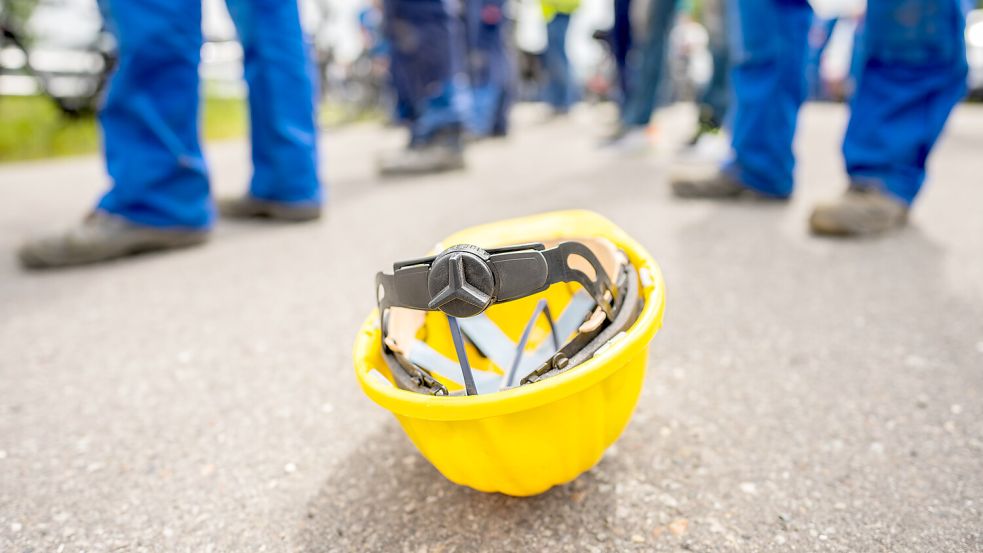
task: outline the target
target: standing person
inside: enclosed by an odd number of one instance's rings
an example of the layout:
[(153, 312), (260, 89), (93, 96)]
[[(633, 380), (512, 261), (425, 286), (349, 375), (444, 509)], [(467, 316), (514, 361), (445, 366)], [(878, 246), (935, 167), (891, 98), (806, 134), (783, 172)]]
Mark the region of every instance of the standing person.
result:
[(462, 57), (464, 38), (461, 16), (448, 0), (384, 0), (384, 24), (391, 47), (390, 69), (396, 86), (400, 115), (407, 119), (411, 136), (406, 148), (380, 159), (379, 170), (382, 175), (400, 175), (423, 174), (464, 168), (464, 133), (468, 110), (467, 78)]
[[(629, 94), (620, 115), (619, 125), (609, 140), (611, 146), (632, 150), (650, 145), (647, 131), (660, 98), (667, 72), (668, 46), (679, 5), (679, 0), (652, 0), (649, 7), (647, 34), (639, 49), (639, 63), (629, 90)], [(708, 85), (699, 95), (698, 131), (690, 140), (688, 145), (695, 146), (704, 135), (717, 133), (723, 126), (729, 105), (730, 94), (729, 75), (729, 47), (727, 41), (726, 9), (725, 0), (705, 0), (703, 7), (703, 22), (708, 32), (709, 46), (713, 62), (713, 71)]]
[(579, 6), (581, 0), (541, 0), (543, 13), (547, 28), (547, 46), (543, 56), (548, 80), (545, 92), (545, 98), (555, 114), (562, 115), (567, 114), (578, 96), (572, 69), (567, 52), (566, 39), (571, 16)]
[[(89, 216), (66, 232), (25, 243), (18, 253), (23, 264), (30, 268), (58, 267), (103, 261), (144, 251), (186, 247), (206, 241), (215, 215), (210, 195), (208, 172), (199, 141), (199, 63), (202, 40), (200, 0), (108, 0), (108, 10), (118, 42), (119, 58), (99, 120), (103, 130), (106, 165), (113, 184)], [(253, 172), (248, 194), (219, 202), (219, 212), (229, 217), (265, 217), (288, 221), (309, 221), (321, 216), (322, 191), (318, 182), (314, 90), (311, 68), (295, 1), (227, 0), (244, 52), (244, 70), (249, 92)]]
[[(927, 159), (953, 107), (965, 95), (967, 66), (964, 38), (965, 17), (958, 0), (869, 0), (867, 12), (863, 64), (856, 92), (851, 101), (851, 116), (842, 146), (850, 185), (842, 197), (815, 207), (809, 220), (811, 229), (816, 234), (864, 236), (904, 226), (910, 206), (924, 182)], [(792, 194), (794, 159), (792, 147), (798, 111), (806, 93), (804, 70), (812, 11), (805, 0), (743, 0), (734, 4), (740, 29), (732, 76), (736, 100), (733, 128), (733, 158), (711, 177), (673, 181), (673, 193), (683, 197), (734, 198), (748, 192), (784, 200)]]

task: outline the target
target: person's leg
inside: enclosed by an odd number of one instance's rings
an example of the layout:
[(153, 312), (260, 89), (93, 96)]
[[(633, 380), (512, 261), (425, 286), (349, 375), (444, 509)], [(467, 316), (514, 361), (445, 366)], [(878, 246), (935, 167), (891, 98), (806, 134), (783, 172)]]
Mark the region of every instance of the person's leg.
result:
[(851, 116), (843, 145), (843, 153), (851, 180), (857, 185), (878, 188), (906, 204), (914, 200), (925, 178), (926, 161), (952, 109), (966, 94), (966, 52), (963, 40), (964, 17), (957, 0), (871, 0), (868, 4), (865, 52), (866, 56), (856, 93), (851, 103)]
[(629, 93), (632, 76), (629, 64), (629, 56), (633, 43), (631, 19), (631, 0), (614, 0), (614, 21), (612, 29), (611, 46), (613, 55), (617, 69), (620, 108), (624, 109)]
[(110, 0), (109, 6), (119, 49), (118, 65), (111, 80), (105, 104), (99, 117), (102, 128), (107, 169), (113, 186), (99, 201), (98, 208), (134, 223), (154, 227), (200, 229), (208, 228), (213, 219), (206, 165), (199, 144), (199, 91), (198, 68), (201, 44), (201, 8), (199, 0)]
[(823, 85), (821, 73), (823, 57), (838, 21), (838, 17), (826, 18), (818, 18), (814, 20), (809, 32), (809, 47), (805, 71), (807, 91), (807, 98), (813, 100), (825, 100), (827, 95)]
[(385, 7), (386, 27), (392, 46), (393, 63), (405, 78), (404, 85), (406, 94), (416, 116), (411, 128), (412, 144), (417, 145), (426, 144), (443, 131), (450, 129), (460, 130), (464, 124), (467, 102), (463, 84), (456, 79), (462, 68), (460, 45), (463, 41), (460, 17), (453, 13), (448, 0), (388, 0)]
[(666, 69), (668, 37), (675, 19), (678, 0), (652, 0), (650, 7), (647, 35), (641, 47), (639, 65), (621, 119), (624, 127), (644, 127), (649, 124), (658, 100), (659, 93)]
[(926, 161), (954, 105), (965, 95), (967, 65), (963, 41), (964, 17), (959, 0), (871, 0), (868, 4), (863, 61), (857, 89), (851, 103), (851, 117), (842, 147), (851, 185), (838, 200), (818, 205), (809, 218), (810, 227), (816, 234), (858, 236), (874, 234), (903, 226), (907, 220), (908, 209), (925, 180)]
[(249, 196), (254, 199), (287, 204), (320, 205), (323, 196), (318, 177), (316, 109), (313, 67), (300, 25), (297, 2), (293, 0), (226, 0), (243, 47), (244, 74), (248, 85), (253, 167)]
[(513, 68), (505, 40), (507, 24), (504, 16), (504, 0), (484, 0), (466, 3), (466, 13), (469, 74), (471, 78), (472, 110), (469, 127), (476, 136), (504, 135), (508, 127), (508, 112), (510, 108)]
[(544, 59), (549, 80), (546, 89), (546, 101), (558, 112), (563, 113), (569, 110), (573, 100), (571, 67), (566, 49), (566, 37), (571, 17), (567, 14), (557, 13), (547, 24), (547, 47), (544, 55)]
[(25, 241), (17, 252), (22, 265), (31, 269), (64, 267), (105, 261), (141, 252), (191, 246), (205, 242), (213, 217), (206, 167), (198, 140), (198, 65), (201, 43), (200, 1), (196, 0), (114, 0), (101, 4), (112, 20), (106, 26), (113, 29), (118, 41), (119, 59), (100, 118), (102, 128), (107, 169), (112, 181), (112, 188), (102, 196), (95, 211), (80, 223), (62, 232)]
[(729, 4), (735, 9), (731, 38), (732, 85), (735, 99), (732, 136), (733, 160), (724, 165), (723, 171), (731, 178), (764, 195), (783, 198), (790, 195), (793, 187), (794, 154), (792, 146), (799, 108), (805, 97), (806, 89), (803, 69), (807, 52), (807, 36), (813, 14), (806, 0), (743, 0)]
[(385, 27), (392, 46), (391, 51), (392, 67), (399, 70), (406, 101), (414, 118), (410, 122), (410, 140), (408, 148), (380, 158), (379, 170), (382, 175), (400, 175), (423, 174), (464, 168), (463, 135), (471, 105), (463, 57), (465, 38), (462, 19), (452, 6), (451, 0), (387, 0), (385, 6)]
[(716, 129), (723, 126), (729, 105), (730, 96), (729, 73), (730, 68), (729, 57), (729, 50), (727, 38), (726, 11), (725, 0), (707, 0), (704, 4), (704, 22), (709, 35), (709, 47), (713, 62), (713, 70), (710, 81), (700, 97), (700, 123), (701, 129)]

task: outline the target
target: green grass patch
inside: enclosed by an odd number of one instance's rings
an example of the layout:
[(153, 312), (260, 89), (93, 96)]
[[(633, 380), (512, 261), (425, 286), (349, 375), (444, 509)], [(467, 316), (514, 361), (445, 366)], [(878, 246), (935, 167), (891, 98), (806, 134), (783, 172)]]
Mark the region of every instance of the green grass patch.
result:
[[(26, 97), (0, 97), (0, 162), (97, 153), (101, 148), (98, 125), (93, 115), (74, 118), (65, 117), (50, 99), (38, 96)], [(237, 138), (246, 135), (248, 126), (245, 102), (241, 99), (207, 98), (204, 107), (204, 137), (208, 140)]]
[[(89, 154), (100, 151), (101, 145), (98, 125), (94, 115), (72, 118), (64, 116), (52, 101), (42, 96), (16, 97), (0, 97), (0, 162)], [(245, 99), (207, 97), (204, 104), (203, 119), (203, 133), (206, 140), (219, 140), (245, 137), (248, 132), (248, 114)], [(361, 121), (378, 120), (382, 116), (376, 111), (355, 113), (336, 103), (326, 102), (319, 109), (319, 124), (323, 127)]]

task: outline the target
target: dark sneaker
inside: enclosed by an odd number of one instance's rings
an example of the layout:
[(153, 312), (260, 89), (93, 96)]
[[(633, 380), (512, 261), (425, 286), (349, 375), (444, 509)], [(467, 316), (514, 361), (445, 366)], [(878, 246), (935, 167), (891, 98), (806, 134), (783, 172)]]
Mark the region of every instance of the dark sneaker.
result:
[(201, 244), (207, 240), (208, 234), (207, 230), (166, 229), (135, 224), (123, 218), (97, 210), (76, 226), (62, 233), (29, 241), (22, 245), (18, 252), (18, 256), (23, 266), (32, 269), (54, 268), (95, 263), (145, 252), (187, 247)]
[(465, 165), (463, 150), (460, 146), (441, 143), (436, 143), (411, 147), (381, 158), (379, 162), (379, 173), (384, 176), (404, 176), (437, 173), (463, 169)]
[(312, 202), (281, 202), (258, 199), (247, 195), (240, 197), (219, 199), (216, 204), (220, 215), (227, 218), (242, 219), (255, 219), (259, 218), (290, 222), (304, 222), (320, 219), (322, 208), (320, 204)]
[(673, 194), (681, 198), (730, 199), (745, 198), (783, 200), (783, 198), (764, 195), (743, 185), (740, 181), (715, 167), (708, 171), (705, 167), (680, 165), (675, 168), (671, 180)]
[(810, 216), (809, 223), (812, 232), (817, 235), (840, 236), (867, 236), (902, 227), (906, 224), (909, 208), (902, 202), (875, 188), (854, 186), (847, 190), (845, 194), (833, 202), (817, 205)]
[(693, 142), (684, 147), (677, 153), (675, 161), (678, 164), (698, 164), (709, 165), (715, 169), (719, 168), (722, 163), (728, 159), (731, 150), (729, 137), (726, 132), (720, 130), (712, 132), (704, 132)]
[(631, 127), (622, 127), (602, 142), (602, 146), (614, 152), (631, 155), (638, 154), (643, 154), (654, 150), (655, 144), (655, 132), (650, 127), (642, 126), (633, 126)]

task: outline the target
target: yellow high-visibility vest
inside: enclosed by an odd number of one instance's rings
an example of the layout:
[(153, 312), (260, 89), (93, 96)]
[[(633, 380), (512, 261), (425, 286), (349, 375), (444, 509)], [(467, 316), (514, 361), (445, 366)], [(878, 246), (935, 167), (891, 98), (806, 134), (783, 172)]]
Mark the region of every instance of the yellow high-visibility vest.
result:
[(541, 2), (544, 18), (548, 22), (552, 20), (557, 14), (571, 14), (580, 6), (580, 0), (541, 0)]

